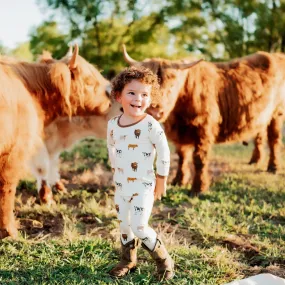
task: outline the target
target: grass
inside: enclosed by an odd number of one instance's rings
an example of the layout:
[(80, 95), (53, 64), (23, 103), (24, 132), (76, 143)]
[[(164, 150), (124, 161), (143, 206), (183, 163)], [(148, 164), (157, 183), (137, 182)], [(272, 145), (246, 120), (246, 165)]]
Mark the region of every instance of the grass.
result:
[[(266, 272), (285, 278), (285, 164), (278, 175), (273, 175), (266, 172), (266, 161), (257, 167), (246, 164), (250, 157), (252, 145), (245, 147), (240, 144), (215, 146), (211, 157), (210, 172), (214, 175), (210, 191), (196, 198), (188, 197), (189, 189), (170, 185), (166, 197), (160, 202), (156, 202), (150, 222), (152, 226), (163, 238), (176, 265), (176, 274), (173, 280), (166, 282), (158, 282), (154, 275), (155, 267), (147, 252), (139, 249), (139, 267), (136, 272), (119, 281), (109, 277), (108, 272), (119, 259), (119, 234), (113, 200), (113, 190), (109, 180), (110, 174), (104, 142), (90, 139), (83, 142), (70, 152), (63, 152), (61, 170), (70, 192), (66, 195), (55, 194), (56, 206), (49, 208), (39, 204), (33, 180), (21, 181), (16, 199), (16, 213), (21, 225), (21, 238), (17, 241), (6, 239), (0, 242), (0, 284), (193, 284), (223, 284), (231, 281)], [(175, 172), (175, 157), (172, 172)]]

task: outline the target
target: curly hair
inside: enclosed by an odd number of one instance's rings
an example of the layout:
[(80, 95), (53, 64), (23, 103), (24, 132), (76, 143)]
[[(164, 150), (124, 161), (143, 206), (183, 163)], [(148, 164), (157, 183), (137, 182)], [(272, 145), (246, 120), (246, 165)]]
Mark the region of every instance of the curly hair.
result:
[(160, 86), (158, 82), (158, 77), (149, 69), (141, 66), (139, 67), (132, 66), (125, 69), (114, 78), (111, 83), (112, 87), (111, 96), (115, 99), (120, 98), (122, 90), (124, 89), (125, 85), (129, 83), (133, 80), (137, 80), (141, 82), (142, 83), (147, 84), (152, 86), (151, 93), (151, 98), (152, 102), (156, 102), (160, 96)]

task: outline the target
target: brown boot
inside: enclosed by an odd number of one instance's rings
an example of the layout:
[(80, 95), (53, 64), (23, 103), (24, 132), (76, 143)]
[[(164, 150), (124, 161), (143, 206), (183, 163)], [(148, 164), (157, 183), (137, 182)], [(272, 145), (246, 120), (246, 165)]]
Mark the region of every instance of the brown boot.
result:
[(174, 263), (167, 251), (161, 239), (157, 238), (155, 246), (153, 250), (151, 251), (146, 245), (142, 243), (142, 247), (147, 250), (155, 261), (157, 266), (157, 272), (159, 280), (167, 280), (171, 279), (174, 275)]
[(137, 249), (139, 244), (139, 240), (135, 238), (131, 241), (125, 244), (125, 246), (121, 241), (121, 249), (122, 249), (120, 262), (109, 272), (109, 274), (115, 277), (121, 278), (128, 274), (130, 272), (135, 270), (137, 262)]

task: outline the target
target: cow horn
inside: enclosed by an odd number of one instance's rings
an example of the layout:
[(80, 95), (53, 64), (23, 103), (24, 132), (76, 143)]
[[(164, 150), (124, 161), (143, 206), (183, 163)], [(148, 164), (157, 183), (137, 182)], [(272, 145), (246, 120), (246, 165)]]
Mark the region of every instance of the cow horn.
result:
[(180, 64), (178, 66), (179, 69), (185, 69), (190, 68), (194, 66), (204, 60), (205, 59), (201, 59), (190, 63), (186, 63)]
[(133, 65), (137, 63), (137, 61), (131, 58), (128, 54), (126, 48), (126, 47), (124, 44), (122, 45), (124, 58), (126, 62), (130, 65)]
[(73, 49), (71, 45), (70, 44), (69, 49), (66, 55), (67, 57), (71, 57), (73, 53)]
[(79, 45), (75, 44), (74, 49), (71, 60), (70, 59), (69, 65), (70, 69), (75, 69), (77, 66), (77, 61), (79, 50), (78, 46)]

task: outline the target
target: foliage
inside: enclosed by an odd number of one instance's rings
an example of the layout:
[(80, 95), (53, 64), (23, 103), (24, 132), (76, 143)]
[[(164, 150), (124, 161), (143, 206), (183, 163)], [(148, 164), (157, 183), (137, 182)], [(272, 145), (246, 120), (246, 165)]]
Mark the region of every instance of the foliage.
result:
[(108, 159), (107, 149), (105, 140), (101, 139), (86, 138), (81, 142), (74, 146), (72, 150), (70, 151), (63, 151), (61, 154), (61, 158), (63, 162), (72, 162), (77, 161), (77, 163), (81, 160), (92, 160), (93, 164), (100, 163), (107, 165)]
[(51, 9), (62, 15), (61, 20), (65, 27), (65, 32), (60, 31), (59, 24), (54, 20), (45, 21), (30, 34), (30, 48), (35, 58), (45, 50), (49, 50), (56, 59), (62, 57), (68, 49), (67, 44), (75, 41), (80, 44), (80, 53), (88, 60), (103, 70), (104, 75), (110, 78), (125, 66), (121, 50), (122, 43), (126, 44), (129, 52), (134, 58), (139, 60), (149, 57), (179, 58), (199, 55), (210, 60), (226, 60), (247, 55), (260, 50), (272, 52), (285, 50), (285, 0), (272, 0), (268, 1), (260, 0), (225, 0), (221, 1), (205, 0), (194, 0), (186, 1), (176, 0), (152, 1), (138, 0), (93, 0), (89, 1), (77, 0), (46, 0), (37, 2), (43, 9)]
[(33, 60), (33, 55), (30, 50), (30, 44), (29, 42), (26, 42), (19, 44), (16, 48), (10, 51), (9, 54), (20, 60), (31, 61)]
[(35, 59), (40, 55), (41, 55), (44, 50), (46, 50), (52, 53), (53, 57), (58, 59), (62, 57), (67, 53), (68, 49), (69, 36), (60, 32), (57, 23), (53, 21), (45, 21), (31, 33), (30, 40), (30, 49), (33, 54)]
[[(197, 0), (187, 1), (167, 0), (156, 6), (155, 10), (150, 10), (151, 5), (155, 5), (157, 1), (125, 1), (119, 2), (115, 0), (103, 1), (96, 0), (86, 3), (80, 0), (67, 1), (53, 0), (47, 0), (48, 5), (54, 9), (59, 8), (70, 11), (69, 18), (73, 28), (81, 31), (81, 35), (85, 34), (84, 40), (91, 40), (86, 31), (94, 30), (92, 40), (95, 44), (98, 56), (104, 55), (101, 52), (107, 48), (104, 35), (111, 36), (116, 42), (129, 44), (130, 50), (135, 49), (138, 54), (149, 57), (154, 56), (149, 46), (147, 56), (137, 46), (153, 44), (160, 49), (160, 56), (165, 55), (165, 46), (173, 51), (167, 55), (181, 56), (188, 54), (184, 51), (192, 53), (199, 52), (210, 58), (228, 58), (239, 57), (253, 52), (259, 49), (270, 51), (284, 51), (285, 45), (284, 27), (285, 23), (284, 13), (285, 5), (284, 1), (266, 1), (230, 0), (218, 1), (207, 0), (203, 1)], [(109, 22), (109, 32), (105, 32), (101, 25), (107, 18)], [(111, 24), (118, 19), (123, 27), (119, 29)], [(79, 29), (83, 24), (87, 29)], [(162, 43), (160, 37), (164, 38), (166, 42)], [(113, 35), (113, 30), (120, 33)], [(116, 49), (121, 50), (117, 43)], [(80, 35), (79, 31), (73, 34)], [(105, 12), (109, 8), (109, 13)]]
[(1, 41), (0, 42), (0, 56), (2, 54), (6, 54), (7, 53), (7, 49)]

